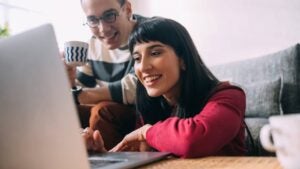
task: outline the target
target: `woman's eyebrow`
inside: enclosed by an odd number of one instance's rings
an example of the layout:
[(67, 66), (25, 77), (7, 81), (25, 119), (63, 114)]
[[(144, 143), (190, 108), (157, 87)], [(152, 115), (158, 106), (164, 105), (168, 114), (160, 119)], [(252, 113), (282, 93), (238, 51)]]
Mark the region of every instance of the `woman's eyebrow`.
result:
[[(159, 47), (163, 47), (163, 45), (159, 44), (154, 44), (152, 45), (151, 45), (147, 47), (146, 46), (146, 50), (152, 50), (154, 48)], [(132, 54), (132, 55), (136, 54), (140, 54), (139, 53), (138, 51), (134, 51)]]
[(152, 45), (146, 48), (148, 49), (152, 49), (158, 47), (163, 47), (163, 45), (159, 44), (156, 44)]

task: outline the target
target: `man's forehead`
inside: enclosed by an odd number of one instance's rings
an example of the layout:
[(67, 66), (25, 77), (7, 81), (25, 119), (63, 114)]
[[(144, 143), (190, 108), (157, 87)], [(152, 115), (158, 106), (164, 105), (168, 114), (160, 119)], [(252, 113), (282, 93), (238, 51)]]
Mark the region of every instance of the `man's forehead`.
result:
[(80, 0), (82, 5), (87, 4), (92, 4), (90, 3), (95, 4), (103, 4), (101, 5), (116, 4), (121, 5), (120, 2), (121, 4), (120, 0)]
[(120, 4), (118, 0), (82, 0), (82, 5), (83, 9), (87, 16), (99, 16), (111, 11), (116, 10), (118, 10), (120, 8)]

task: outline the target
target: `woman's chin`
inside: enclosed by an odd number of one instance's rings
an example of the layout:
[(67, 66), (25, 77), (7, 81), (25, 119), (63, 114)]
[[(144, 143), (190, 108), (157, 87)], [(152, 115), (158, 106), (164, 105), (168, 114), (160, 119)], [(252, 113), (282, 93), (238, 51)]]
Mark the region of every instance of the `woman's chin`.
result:
[(150, 89), (151, 90), (147, 89), (147, 94), (151, 97), (157, 97), (162, 95), (162, 93), (156, 90)]

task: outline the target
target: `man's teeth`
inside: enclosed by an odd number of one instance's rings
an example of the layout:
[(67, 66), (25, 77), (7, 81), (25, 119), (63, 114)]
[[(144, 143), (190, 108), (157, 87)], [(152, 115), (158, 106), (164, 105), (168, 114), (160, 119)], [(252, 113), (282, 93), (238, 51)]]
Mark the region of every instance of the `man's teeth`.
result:
[(101, 38), (105, 39), (109, 39), (113, 38), (116, 34), (116, 33), (117, 32), (113, 33), (108, 36), (104, 36)]

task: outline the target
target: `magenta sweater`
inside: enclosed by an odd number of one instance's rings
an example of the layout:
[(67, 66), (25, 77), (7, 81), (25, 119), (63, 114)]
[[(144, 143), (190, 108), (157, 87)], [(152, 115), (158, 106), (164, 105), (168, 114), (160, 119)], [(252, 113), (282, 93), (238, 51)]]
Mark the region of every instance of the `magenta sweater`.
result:
[(166, 119), (166, 120), (155, 123), (146, 133), (146, 139), (148, 144), (159, 151), (163, 151), (170, 152), (177, 156), (185, 158), (221, 155), (244, 155), (246, 151), (244, 140), (245, 138), (245, 130), (243, 120), (244, 120), (245, 104), (246, 104), (244, 92), (239, 88), (232, 85), (226, 82), (223, 82), (215, 88), (203, 110), (193, 117), (184, 119), (181, 119), (177, 117), (171, 117)]

